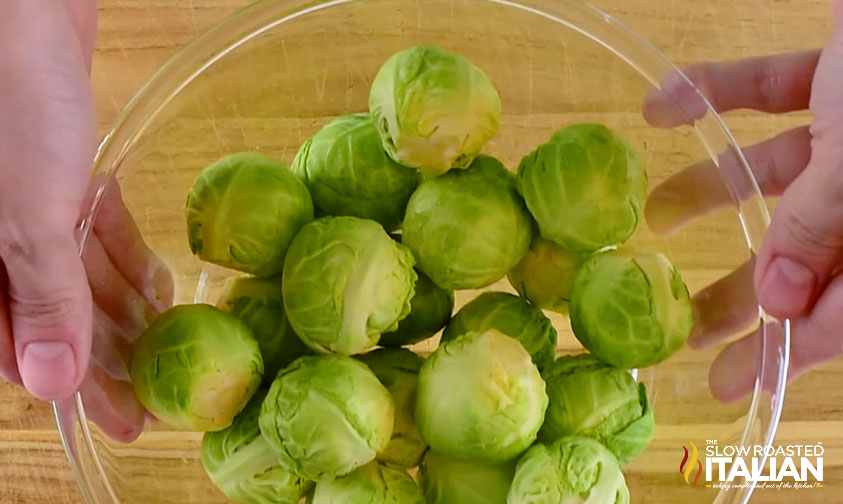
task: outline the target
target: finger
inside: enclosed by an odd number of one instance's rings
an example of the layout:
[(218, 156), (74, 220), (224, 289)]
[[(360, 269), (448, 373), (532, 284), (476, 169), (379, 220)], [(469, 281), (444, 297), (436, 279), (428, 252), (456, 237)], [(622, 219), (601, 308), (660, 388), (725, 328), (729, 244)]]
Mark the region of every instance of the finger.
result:
[(811, 96), (810, 109), (814, 116), (814, 122), (812, 126), (812, 133), (815, 139), (815, 150), (820, 150), (821, 155), (840, 156), (841, 138), (843, 131), (843, 86), (839, 85), (843, 77), (843, 23), (838, 23), (833, 33), (821, 54), (814, 79)]
[[(682, 226), (698, 216), (726, 206), (734, 206), (736, 198), (745, 199), (755, 194), (755, 187), (745, 173), (743, 163), (733, 150), (729, 148), (718, 160), (717, 164), (709, 160), (692, 165), (659, 185), (652, 191), (645, 206), (645, 216), (649, 228), (656, 233), (668, 233)], [(780, 196), (805, 168), (811, 156), (811, 134), (806, 126), (786, 131), (770, 139), (742, 149), (743, 154), (762, 193), (768, 196)]]
[(91, 69), (93, 51), (96, 44), (97, 34), (97, 0), (65, 0), (64, 3), (69, 15), (70, 19), (79, 41), (80, 48), (89, 73)]
[(702, 93), (714, 109), (720, 112), (746, 108), (775, 113), (806, 109), (811, 95), (812, 78), (820, 53), (817, 49), (803, 52), (752, 58), (729, 62), (697, 64), (684, 70), (687, 79), (677, 73), (671, 74), (662, 82), (660, 88), (651, 90), (645, 98), (642, 109), (645, 120), (656, 127), (671, 127), (690, 123), (702, 117), (708, 110), (706, 103), (700, 99), (697, 89)]
[(34, 396), (47, 400), (65, 398), (76, 389), (84, 376), (91, 348), (91, 298), (84, 269), (76, 251), (76, 243), (71, 234), (67, 236), (43, 237), (36, 238), (20, 236), (18, 240), (0, 239), (0, 255), (5, 263), (9, 279), (9, 304), (18, 368), (24, 385)]
[[(757, 382), (761, 379), (761, 390), (768, 394), (775, 394), (783, 361), (779, 354), (784, 342), (784, 329), (780, 322), (764, 323), (747, 336), (725, 347), (715, 359), (709, 371), (709, 384), (712, 394), (722, 402), (731, 403), (744, 398), (754, 390)], [(759, 376), (763, 358), (764, 364), (763, 376)]]
[(811, 127), (812, 138), (810, 163), (785, 192), (778, 205), (758, 258), (755, 280), (759, 301), (766, 310), (778, 318), (794, 318), (806, 313), (827, 282), (843, 248), (843, 90), (840, 85), (843, 74), (843, 27), (839, 26), (824, 50), (818, 64), (811, 101), (814, 122)]
[(8, 285), (5, 269), (0, 262), (0, 378), (15, 384), (21, 384), (21, 381), (17, 366), (10, 322), (8, 299), (7, 293)]
[(103, 432), (110, 437), (120, 442), (131, 442), (139, 436), (143, 428), (145, 417), (145, 410), (141, 405), (135, 395), (130, 383), (112, 379), (106, 371), (99, 367), (96, 363), (92, 363), (85, 378), (80, 387), (80, 391), (88, 418), (100, 427)]
[(839, 331), (843, 324), (843, 275), (838, 275), (831, 280), (819, 299), (808, 317), (794, 321), (793, 326), (793, 342), (791, 352), (791, 377), (796, 378), (811, 368), (840, 356), (843, 352), (843, 334)]
[[(831, 281), (809, 316), (793, 321), (788, 379), (793, 380), (815, 366), (843, 355), (843, 335), (839, 330), (843, 322), (843, 310), (839, 309), (843, 301), (843, 275), (838, 275)], [(710, 370), (710, 387), (715, 396), (722, 400), (729, 402), (740, 399), (752, 391), (761, 361), (761, 341), (762, 335), (759, 329), (747, 337), (726, 347), (715, 360)], [(782, 326), (777, 323), (766, 325), (768, 344), (767, 360), (770, 370), (766, 374), (765, 389), (768, 393), (776, 388), (774, 378), (777, 374), (775, 351), (783, 340)]]
[(158, 312), (130, 285), (123, 276), (114, 266), (103, 248), (97, 235), (91, 234), (88, 238), (83, 257), (94, 304), (121, 329), (122, 333), (132, 342), (140, 333), (156, 316)]
[(692, 299), (695, 324), (688, 342), (692, 348), (701, 349), (707, 348), (727, 338), (743, 332), (758, 322), (760, 314), (754, 291), (753, 280), (754, 260), (750, 260), (730, 274), (695, 294)]
[(94, 308), (92, 338), (92, 351), (91, 358), (115, 380), (129, 381), (128, 362), (131, 349), (130, 337), (99, 308), (95, 306)]
[(834, 0), (832, 3), (832, 11), (834, 22), (839, 24), (843, 23), (843, 0)]
[(125, 205), (118, 185), (112, 181), (107, 186), (103, 194), (94, 225), (94, 230), (110, 260), (130, 284), (154, 307), (159, 311), (164, 311), (172, 305), (174, 294), (173, 278), (171, 272), (146, 244), (131, 214)]

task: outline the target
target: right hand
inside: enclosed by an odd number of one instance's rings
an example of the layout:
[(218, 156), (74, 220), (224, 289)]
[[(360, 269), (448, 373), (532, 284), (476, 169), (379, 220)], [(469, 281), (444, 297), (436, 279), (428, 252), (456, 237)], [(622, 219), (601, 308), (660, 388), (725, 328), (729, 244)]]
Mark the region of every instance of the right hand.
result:
[(90, 204), (98, 183), (89, 181), (96, 140), (93, 98), (88, 80), (96, 31), (96, 0), (5, 0), (0, 25), (0, 146), (0, 376), (13, 383), (22, 384), (36, 397), (46, 400), (63, 400), (79, 389), (89, 417), (109, 435), (124, 442), (135, 438), (141, 432), (146, 414), (134, 394), (124, 366), (130, 344), (152, 318), (172, 302), (173, 286), (169, 272), (146, 245), (115, 187), (106, 192), (83, 259), (79, 257), (76, 230), (80, 213)]
[[(743, 150), (763, 194), (781, 197), (759, 254), (742, 268), (693, 296), (698, 323), (689, 343), (696, 348), (709, 347), (744, 329), (758, 319), (757, 304), (777, 318), (791, 318), (793, 331), (789, 375), (791, 379), (819, 364), (843, 354), (843, 213), (843, 0), (833, 1), (836, 28), (824, 50), (722, 63), (695, 65), (684, 72), (719, 112), (747, 108), (779, 114), (809, 108), (815, 118), (811, 125), (791, 130)], [(725, 192), (717, 168), (711, 163), (699, 163), (671, 178), (654, 190), (647, 204), (647, 221), (655, 231), (668, 231), (709, 210), (732, 203), (731, 195)], [(760, 330), (726, 346), (710, 370), (710, 386), (715, 396), (726, 401), (735, 400), (752, 391), (760, 364), (761, 334)], [(705, 113), (706, 107), (686, 82), (673, 76), (664, 81), (661, 89), (650, 94), (644, 104), (644, 117), (654, 126), (671, 127), (693, 121)], [(734, 156), (723, 156), (719, 170), (742, 169)], [(776, 325), (769, 325), (774, 338)]]

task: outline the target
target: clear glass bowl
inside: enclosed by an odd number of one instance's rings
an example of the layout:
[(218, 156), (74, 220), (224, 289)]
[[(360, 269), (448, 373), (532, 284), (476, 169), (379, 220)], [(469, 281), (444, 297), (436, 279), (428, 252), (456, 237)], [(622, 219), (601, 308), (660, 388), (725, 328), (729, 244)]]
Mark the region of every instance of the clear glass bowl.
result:
[[(733, 203), (696, 219), (671, 235), (659, 236), (643, 225), (630, 245), (663, 252), (675, 263), (693, 293), (754, 257), (768, 222), (767, 209), (743, 157), (723, 123), (700, 94), (699, 99), (704, 115), (691, 125), (669, 130), (652, 128), (642, 119), (641, 106), (645, 94), (676, 68), (651, 45), (605, 13), (571, 0), (336, 0), (332, 1), (264, 0), (225, 20), (172, 58), (134, 98), (102, 142), (95, 165), (106, 184), (117, 184), (146, 241), (175, 273), (177, 303), (213, 302), (229, 272), (200, 262), (189, 251), (182, 211), (188, 186), (203, 167), (223, 155), (242, 150), (262, 151), (289, 162), (303, 141), (336, 115), (366, 110), (370, 82), (383, 60), (399, 49), (418, 43), (434, 43), (465, 55), (488, 74), (501, 92), (504, 110), (499, 134), (485, 149), (514, 170), (518, 160), (565, 123), (598, 120), (620, 131), (644, 153), (652, 188), (689, 164), (705, 159), (720, 167), (720, 186), (699, 189), (720, 191)], [(688, 485), (677, 469), (690, 442), (702, 448), (708, 439), (724, 444), (770, 444), (775, 434), (784, 397), (790, 330), (759, 311), (759, 326), (781, 330), (762, 331), (761, 344), (754, 347), (762, 361), (752, 396), (731, 405), (718, 402), (708, 389), (708, 368), (719, 348), (698, 351), (687, 348), (662, 365), (640, 371), (637, 377), (648, 385), (657, 419), (656, 436), (648, 451), (625, 470), (633, 502), (747, 502), (753, 488), (725, 491)], [(54, 405), (59, 430), (83, 494), (90, 503), (154, 504), (227, 502), (204, 475), (198, 459), (201, 434), (168, 431), (162, 426), (149, 427), (132, 445), (113, 442), (86, 420), (84, 395)], [(580, 349), (563, 317), (554, 319), (560, 334), (559, 353), (571, 353)], [(96, 215), (98, 198), (81, 227), (85, 238)], [(477, 293), (458, 292), (458, 306)], [(491, 288), (510, 290), (505, 280)], [(431, 342), (420, 345), (421, 352), (433, 348)]]

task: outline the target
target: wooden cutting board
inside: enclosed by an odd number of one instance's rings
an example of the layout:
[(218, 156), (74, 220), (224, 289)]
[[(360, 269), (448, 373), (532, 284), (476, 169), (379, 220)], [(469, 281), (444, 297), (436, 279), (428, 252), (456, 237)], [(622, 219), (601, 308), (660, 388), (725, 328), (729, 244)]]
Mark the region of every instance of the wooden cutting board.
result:
[[(830, 31), (828, 0), (708, 0), (701, 2), (686, 0), (599, 0), (594, 3), (639, 31), (678, 64), (758, 55), (821, 46)], [(160, 64), (200, 32), (250, 1), (246, 0), (99, 0), (100, 36), (92, 77), (99, 114), (100, 131), (104, 131), (120, 109)], [(59, 442), (49, 406), (27, 396), (21, 389), (0, 383), (0, 503), (50, 504), (82, 502)], [(825, 447), (825, 489), (809, 491), (789, 491), (757, 493), (756, 502), (781, 502), (824, 503), (843, 502), (843, 393), (843, 359), (824, 366), (797, 381), (789, 391), (780, 438), (782, 442), (822, 441)], [(727, 121), (741, 144), (755, 142), (808, 120), (806, 113), (776, 117), (740, 112), (727, 115)], [(640, 474), (633, 502), (673, 503), (686, 502), (691, 489), (667, 485), (660, 475), (649, 480)]]

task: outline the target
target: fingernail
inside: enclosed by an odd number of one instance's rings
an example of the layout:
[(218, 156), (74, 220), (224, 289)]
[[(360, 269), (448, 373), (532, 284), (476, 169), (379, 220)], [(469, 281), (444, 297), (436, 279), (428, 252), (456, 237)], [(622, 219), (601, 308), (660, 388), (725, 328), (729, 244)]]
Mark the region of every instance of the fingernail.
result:
[(843, 0), (835, 0), (832, 4), (832, 15), (833, 21), (837, 24), (843, 23)]
[(42, 399), (49, 400), (61, 399), (70, 395), (75, 387), (77, 376), (76, 364), (73, 350), (70, 345), (64, 342), (34, 342), (25, 345), (21, 359), (20, 372), (24, 385), (33, 395)]
[(688, 211), (689, 207), (687, 197), (683, 197), (680, 193), (667, 186), (660, 186), (655, 189), (647, 199), (644, 211), (646, 223), (650, 230), (657, 234), (665, 234), (669, 233), (685, 222), (688, 218)]
[(653, 125), (659, 127), (673, 127), (683, 124), (689, 124), (703, 116), (707, 110), (705, 104), (699, 97), (693, 85), (689, 83), (683, 75), (674, 72), (662, 81), (660, 89), (650, 92), (646, 97), (642, 108), (646, 120)]
[(754, 336), (750, 336), (731, 345), (725, 349), (716, 357), (710, 369), (709, 376), (709, 386), (712, 393), (718, 400), (728, 403), (736, 401), (746, 396), (751, 390), (758, 372), (758, 353), (760, 349), (760, 340)]
[(161, 311), (157, 306), (150, 305), (146, 299), (136, 295), (127, 295), (125, 298), (125, 308), (126, 318), (120, 324), (120, 328), (130, 341), (134, 341), (149, 325), (158, 316)]
[(160, 313), (171, 307), (173, 300), (173, 278), (171, 272), (164, 263), (157, 259), (150, 261), (150, 267), (149, 267), (151, 282), (151, 292), (147, 292), (146, 298)]
[(760, 284), (759, 300), (762, 306), (771, 314), (778, 317), (790, 317), (802, 314), (810, 303), (816, 283), (816, 275), (810, 268), (786, 257), (776, 257), (768, 266)]

